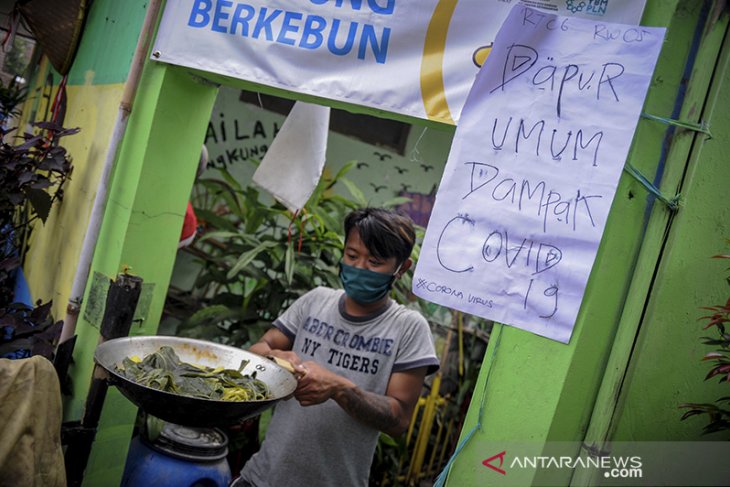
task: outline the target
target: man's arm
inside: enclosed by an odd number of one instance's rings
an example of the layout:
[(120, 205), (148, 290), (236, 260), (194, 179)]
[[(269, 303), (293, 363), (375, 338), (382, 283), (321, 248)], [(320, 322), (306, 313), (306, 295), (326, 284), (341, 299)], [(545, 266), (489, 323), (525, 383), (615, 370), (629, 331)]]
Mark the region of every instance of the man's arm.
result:
[(421, 391), (427, 368), (421, 367), (391, 374), (385, 396), (363, 390), (349, 380), (330, 371), (313, 362), (304, 362), (303, 367), (307, 369), (307, 374), (300, 381), (295, 397), (303, 406), (307, 406), (321, 403), (331, 398), (337, 402), (346, 412), (359, 421), (393, 436), (397, 436), (404, 432), (408, 427), (412, 413)]

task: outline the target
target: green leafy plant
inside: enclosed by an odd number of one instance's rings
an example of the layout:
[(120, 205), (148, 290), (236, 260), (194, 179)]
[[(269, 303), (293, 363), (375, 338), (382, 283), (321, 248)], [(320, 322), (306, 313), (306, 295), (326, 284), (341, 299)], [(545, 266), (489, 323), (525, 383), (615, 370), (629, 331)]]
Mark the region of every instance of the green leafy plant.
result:
[[(718, 377), (720, 383), (730, 384), (730, 334), (726, 330), (726, 326), (730, 321), (730, 296), (724, 304), (702, 308), (712, 313), (699, 319), (707, 322), (703, 329), (713, 329), (717, 335), (704, 337), (702, 341), (706, 345), (714, 347), (714, 350), (705, 354), (702, 360), (710, 362), (712, 366), (704, 379), (707, 380)], [(687, 409), (681, 418), (683, 420), (692, 416), (705, 415), (709, 417), (709, 423), (702, 428), (704, 434), (730, 430), (730, 395), (718, 399), (713, 403), (683, 403), (679, 407)], [(730, 259), (730, 255), (717, 255), (713, 258), (724, 259)], [(726, 280), (730, 285), (730, 276)]]
[(22, 262), (33, 223), (37, 220), (45, 222), (53, 205), (63, 199), (64, 186), (72, 171), (72, 165), (66, 149), (57, 142), (63, 137), (77, 133), (79, 129), (66, 129), (57, 124), (49, 122), (38, 122), (32, 125), (39, 131), (35, 134), (27, 133), (20, 137), (13, 137), (14, 129), (0, 129), (0, 306), (10, 302), (15, 270)]
[(371, 469), (370, 486), (392, 485), (397, 484), (401, 469), (409, 453), (405, 438), (403, 436), (395, 438), (381, 432), (376, 448)]

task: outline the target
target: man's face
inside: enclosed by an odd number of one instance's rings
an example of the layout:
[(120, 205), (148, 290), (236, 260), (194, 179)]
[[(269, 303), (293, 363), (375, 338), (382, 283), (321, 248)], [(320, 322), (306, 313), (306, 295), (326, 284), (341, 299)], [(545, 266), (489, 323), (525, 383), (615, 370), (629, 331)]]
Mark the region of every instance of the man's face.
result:
[(357, 229), (353, 228), (348, 235), (345, 244), (342, 262), (350, 266), (386, 274), (395, 274), (397, 267), (397, 261), (395, 257), (391, 257), (387, 259), (381, 259), (372, 255), (361, 239)]

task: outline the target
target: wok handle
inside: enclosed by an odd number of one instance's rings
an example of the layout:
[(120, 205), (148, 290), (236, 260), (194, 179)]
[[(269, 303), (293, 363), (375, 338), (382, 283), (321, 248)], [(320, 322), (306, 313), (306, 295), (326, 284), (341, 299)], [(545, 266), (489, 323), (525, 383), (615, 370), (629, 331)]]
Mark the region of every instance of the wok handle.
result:
[(289, 361), (278, 357), (272, 356), (267, 356), (267, 358), (273, 361), (278, 365), (282, 367), (293, 374), (297, 375), (297, 372), (294, 367), (292, 363)]

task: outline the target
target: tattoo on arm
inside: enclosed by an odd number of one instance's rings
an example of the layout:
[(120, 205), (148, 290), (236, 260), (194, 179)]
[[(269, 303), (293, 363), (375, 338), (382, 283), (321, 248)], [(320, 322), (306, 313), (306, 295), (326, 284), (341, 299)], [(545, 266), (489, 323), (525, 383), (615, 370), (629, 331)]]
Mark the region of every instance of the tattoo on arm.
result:
[(399, 425), (400, 419), (397, 413), (393, 411), (392, 403), (395, 399), (365, 391), (359, 388), (349, 388), (342, 392), (337, 399), (338, 404), (347, 412), (356, 419), (372, 427), (385, 432), (391, 431)]

